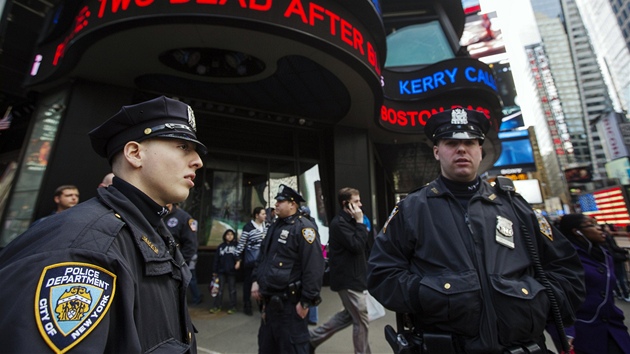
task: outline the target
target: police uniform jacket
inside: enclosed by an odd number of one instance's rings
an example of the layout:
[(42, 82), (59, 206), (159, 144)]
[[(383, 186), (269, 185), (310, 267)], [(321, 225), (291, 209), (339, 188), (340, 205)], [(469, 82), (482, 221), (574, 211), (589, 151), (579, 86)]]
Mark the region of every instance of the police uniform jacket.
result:
[(190, 262), (197, 253), (198, 243), (196, 232), (196, 220), (192, 218), (192, 216), (185, 211), (177, 207), (173, 206), (172, 210), (164, 219), (169, 230), (177, 243), (180, 250), (187, 264), (190, 264)]
[(367, 264), (368, 244), (368, 233), (366, 225), (359, 223), (350, 215), (342, 210), (331, 222), (329, 232), (330, 237), (328, 249), (328, 253), (330, 269), (330, 286), (331, 290), (336, 291), (349, 289), (356, 291), (362, 291), (367, 289)]
[[(130, 200), (127, 193), (123, 194), (116, 186), (116, 177), (113, 186), (98, 189), (98, 196), (54, 216), (27, 231), (8, 245), (0, 254), (0, 335), (1, 351), (29, 353), (60, 352), (70, 349), (74, 353), (196, 353), (196, 344), (191, 321), (187, 309), (185, 293), (191, 274), (161, 218), (157, 217), (157, 230)], [(140, 193), (133, 186), (120, 182)]]
[(288, 217), (280, 219), (271, 225), (261, 247), (261, 254), (252, 275), (253, 281), (257, 281), (262, 295), (268, 296), (286, 293), (290, 284), (301, 283), (301, 295), (299, 300), (308, 303), (313, 304), (319, 297), (323, 279), (324, 267), (324, 260), (322, 254), (321, 244), (315, 226), (310, 221), (297, 213)]
[[(412, 313), (420, 331), (452, 333), (468, 353), (500, 353), (506, 346), (531, 341), (544, 341), (543, 331), (547, 322), (551, 320), (550, 302), (541, 283), (536, 279), (519, 220), (506, 196), (484, 181), (469, 202), (466, 211), (441, 180), (437, 179), (421, 189), (410, 194), (396, 206), (376, 240), (371, 252), (368, 267), (368, 288), (371, 294), (388, 309), (401, 313)], [(579, 260), (569, 241), (549, 225), (542, 216), (538, 218), (524, 200), (517, 196), (514, 203), (533, 240), (565, 321), (572, 324), (574, 312), (584, 296), (583, 271)], [(514, 249), (496, 241), (498, 237), (513, 242)]]

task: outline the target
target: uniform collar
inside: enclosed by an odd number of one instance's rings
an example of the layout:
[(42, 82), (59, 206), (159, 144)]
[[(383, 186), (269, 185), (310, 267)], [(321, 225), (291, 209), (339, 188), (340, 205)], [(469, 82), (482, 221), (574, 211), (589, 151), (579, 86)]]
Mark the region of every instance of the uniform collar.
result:
[[(453, 195), (453, 193), (449, 190), (441, 179), (442, 178), (437, 178), (422, 188), (427, 189), (427, 197), (442, 197), (445, 195)], [(478, 189), (476, 193), (473, 197), (478, 195), (487, 201), (497, 204), (502, 204), (500, 199), (496, 193), (495, 187), (493, 187), (486, 181), (481, 180)]]
[(161, 206), (154, 201), (148, 196), (134, 186), (120, 178), (114, 176), (113, 182), (113, 186), (125, 195), (140, 211), (143, 216), (144, 216), (154, 229), (157, 229), (163, 217), (168, 210), (163, 206)]
[(296, 219), (300, 217), (301, 217), (299, 211), (296, 211), (296, 213), (290, 216), (283, 218), (278, 218), (278, 221), (281, 221), (286, 223), (291, 224), (295, 223)]

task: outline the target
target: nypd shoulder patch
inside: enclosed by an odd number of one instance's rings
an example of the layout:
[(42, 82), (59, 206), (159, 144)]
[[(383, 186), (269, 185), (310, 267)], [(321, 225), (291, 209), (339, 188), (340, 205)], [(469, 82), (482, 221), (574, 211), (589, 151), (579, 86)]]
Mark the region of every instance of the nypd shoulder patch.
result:
[(395, 206), (384, 225), (382, 231), (385, 235), (388, 226), (390, 222), (393, 218), (398, 212), (398, 206)]
[(312, 244), (314, 241), (316, 237), (316, 231), (312, 228), (306, 228), (302, 229), (302, 234), (305, 240), (310, 244)]
[(198, 227), (198, 223), (197, 220), (191, 218), (190, 220), (189, 218), (188, 224), (190, 228), (193, 232), (197, 232)]
[(535, 214), (537, 218), (539, 225), (540, 232), (550, 240), (553, 241), (553, 234), (551, 226), (547, 220), (542, 214), (539, 210), (535, 210)]
[(67, 262), (50, 265), (43, 269), (39, 282), (35, 298), (35, 316), (40, 333), (49, 346), (57, 353), (65, 353), (82, 341), (100, 322), (109, 309), (115, 295), (116, 275), (105, 269), (88, 263)]

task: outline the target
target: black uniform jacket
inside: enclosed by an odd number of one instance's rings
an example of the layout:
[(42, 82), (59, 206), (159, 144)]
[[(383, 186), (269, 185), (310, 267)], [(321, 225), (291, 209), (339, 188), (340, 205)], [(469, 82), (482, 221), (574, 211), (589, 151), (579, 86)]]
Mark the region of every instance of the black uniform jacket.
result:
[[(498, 353), (504, 347), (533, 340), (540, 342), (546, 322), (551, 321), (550, 301), (541, 283), (536, 279), (519, 220), (506, 197), (484, 181), (470, 201), (466, 211), (439, 179), (410, 194), (396, 206), (375, 241), (368, 263), (368, 288), (371, 294), (387, 308), (396, 312), (413, 314), (420, 330), (451, 333), (462, 339), (467, 353)], [(553, 289), (565, 322), (573, 323), (575, 310), (584, 298), (583, 269), (574, 249), (567, 239), (558, 231), (552, 228), (542, 216), (538, 217), (520, 196), (513, 198), (518, 212), (534, 242), (543, 268)]]
[(342, 210), (331, 222), (329, 232), (328, 254), (330, 269), (330, 284), (331, 290), (336, 291), (349, 289), (356, 291), (362, 291), (367, 289), (367, 265), (368, 243), (368, 233), (366, 225), (356, 222), (352, 216)]
[(324, 262), (321, 246), (315, 225), (309, 220), (298, 213), (288, 217), (277, 220), (269, 229), (261, 247), (261, 253), (253, 273), (253, 280), (258, 282), (261, 294), (266, 295), (272, 295), (286, 292), (291, 284), (301, 283), (301, 296), (299, 300), (313, 304), (319, 297), (323, 280)]
[(160, 236), (134, 204), (114, 186), (98, 189), (98, 196), (54, 216), (31, 228), (10, 243), (0, 254), (0, 351), (15, 353), (35, 353), (60, 352), (70, 349), (72, 353), (196, 353), (194, 330), (187, 311), (185, 291), (191, 276), (180, 252), (173, 246), (174, 256), (170, 255), (163, 237), (172, 239), (164, 223), (158, 219)]
[(197, 222), (190, 214), (174, 205), (172, 211), (164, 217), (165, 223), (177, 243), (180, 250), (187, 264), (190, 264), (190, 262), (197, 253), (198, 243), (196, 232), (197, 226)]

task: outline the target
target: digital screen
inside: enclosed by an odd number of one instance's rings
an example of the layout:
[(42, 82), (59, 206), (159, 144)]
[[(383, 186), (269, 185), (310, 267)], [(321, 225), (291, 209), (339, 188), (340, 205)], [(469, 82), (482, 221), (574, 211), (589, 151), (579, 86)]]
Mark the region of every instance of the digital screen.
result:
[(592, 181), (592, 166), (587, 166), (585, 167), (581, 167), (566, 169), (564, 170), (565, 176), (566, 181), (570, 183), (584, 183)]
[(499, 168), (516, 167), (524, 165), (531, 165), (535, 164), (533, 149), (529, 137), (529, 132), (526, 130), (516, 130), (518, 131), (500, 132), (498, 136), (501, 141), (502, 149), (501, 155), (494, 165), (495, 168)]
[(513, 181), (517, 193), (521, 194), (526, 201), (531, 204), (538, 204), (543, 203), (543, 199), (539, 183), (539, 181), (535, 179), (531, 179), (529, 180), (517, 180)]
[(522, 127), (524, 126), (524, 122), (522, 117), (523, 116), (519, 114), (519, 115), (513, 118), (507, 120), (503, 120), (500, 126), (500, 131), (507, 131), (512, 130), (516, 128)]

